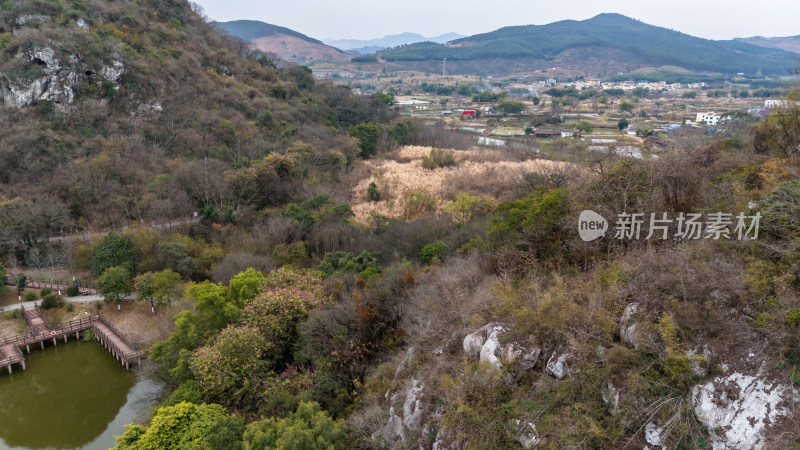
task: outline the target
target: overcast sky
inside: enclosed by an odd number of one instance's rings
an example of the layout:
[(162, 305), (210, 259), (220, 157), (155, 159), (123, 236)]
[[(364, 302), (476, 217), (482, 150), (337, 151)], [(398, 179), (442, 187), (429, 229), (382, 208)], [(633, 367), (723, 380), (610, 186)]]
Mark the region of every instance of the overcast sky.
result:
[(507, 25), (545, 24), (564, 19), (584, 20), (602, 12), (616, 12), (655, 25), (710, 39), (730, 39), (734, 37), (800, 35), (800, 0), (669, 0), (665, 1), (639, 0), (564, 0), (560, 1), (530, 0), (400, 0), (391, 2), (378, 0), (297, 0), (272, 1), (245, 0), (195, 0), (213, 20), (222, 21), (243, 19), (258, 20), (290, 28), (318, 39), (370, 39), (403, 32), (416, 32), (429, 37), (448, 32), (455, 32), (468, 35), (491, 31)]

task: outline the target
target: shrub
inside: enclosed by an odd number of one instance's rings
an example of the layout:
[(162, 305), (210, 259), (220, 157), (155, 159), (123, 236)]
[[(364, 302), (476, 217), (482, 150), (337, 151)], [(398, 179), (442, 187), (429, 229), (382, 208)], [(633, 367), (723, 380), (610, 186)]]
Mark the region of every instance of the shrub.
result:
[(36, 300), (38, 299), (38, 295), (36, 293), (32, 292), (28, 292), (23, 296), (23, 300), (27, 302)]
[(420, 261), (424, 264), (429, 264), (435, 259), (441, 261), (448, 250), (447, 244), (442, 241), (438, 241), (428, 244), (422, 248), (419, 255)]
[(52, 289), (48, 287), (44, 287), (46, 288), (42, 288), (40, 292), (40, 296), (43, 298), (52, 293)]
[(53, 308), (58, 307), (60, 302), (60, 298), (56, 295), (52, 294), (48, 294), (48, 295), (44, 297), (41, 306), (44, 309), (49, 309)]
[(69, 297), (74, 297), (80, 295), (79, 288), (74, 285), (70, 285), (66, 290), (66, 295)]
[(437, 168), (453, 166), (455, 165), (455, 161), (452, 152), (435, 148), (432, 148), (428, 156), (423, 156), (422, 161), (422, 167), (431, 170)]
[(409, 191), (404, 194), (402, 199), (403, 207), (403, 214), (406, 219), (412, 219), (417, 217), (426, 211), (436, 210), (437, 206), (437, 199), (430, 193), (423, 190), (415, 190), (413, 191)]
[(347, 448), (345, 428), (344, 424), (341, 420), (335, 421), (314, 402), (304, 402), (299, 405), (296, 412), (285, 419), (268, 418), (248, 425), (244, 433), (244, 440), (247, 447), (254, 450), (267, 449), (275, 449), (322, 448), (334, 450)]
[(369, 268), (380, 271), (377, 259), (377, 254), (371, 253), (363, 250), (362, 253), (356, 256), (351, 253), (346, 252), (326, 253), (323, 262), (318, 266), (318, 270), (323, 273), (326, 277), (336, 274), (351, 273), (360, 273)]
[(66, 306), (66, 311), (71, 313), (72, 312), (74, 311), (74, 304), (70, 303), (67, 303)]
[(371, 182), (368, 187), (367, 192), (367, 197), (368, 201), (373, 202), (375, 202), (380, 201), (381, 197), (380, 192), (375, 182)]

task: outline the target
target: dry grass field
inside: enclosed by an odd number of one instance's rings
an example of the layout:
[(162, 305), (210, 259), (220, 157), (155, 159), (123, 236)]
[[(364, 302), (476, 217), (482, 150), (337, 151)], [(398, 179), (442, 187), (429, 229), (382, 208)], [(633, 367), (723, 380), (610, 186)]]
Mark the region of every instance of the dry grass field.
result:
[[(389, 154), (384, 158), (369, 160), (356, 169), (359, 181), (352, 190), (352, 208), (358, 221), (366, 222), (372, 212), (394, 218), (403, 216), (403, 196), (410, 191), (423, 191), (435, 197), (439, 211), (445, 207), (460, 193), (487, 196), (499, 201), (510, 198), (515, 185), (520, 182), (524, 173), (531, 172), (549, 174), (578, 169), (572, 164), (539, 159), (520, 160), (519, 155), (502, 149), (473, 149), (466, 151), (451, 151), (456, 164), (450, 167), (426, 169), (421, 165), (422, 158), (430, 153), (431, 147), (407, 146)], [(381, 200), (376, 202), (367, 201), (367, 188), (374, 181), (381, 191)]]

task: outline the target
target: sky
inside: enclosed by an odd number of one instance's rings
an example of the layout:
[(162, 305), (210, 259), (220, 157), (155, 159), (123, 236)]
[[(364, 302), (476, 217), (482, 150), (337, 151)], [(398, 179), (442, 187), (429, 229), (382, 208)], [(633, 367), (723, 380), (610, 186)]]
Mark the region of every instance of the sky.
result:
[(564, 0), (560, 1), (528, 0), (444, 0), (402, 0), (389, 2), (378, 0), (294, 0), (274, 1), (252, 0), (192, 0), (205, 9), (205, 14), (217, 22), (243, 19), (258, 20), (289, 28), (317, 39), (371, 39), (404, 32), (414, 32), (430, 37), (449, 32), (470, 35), (491, 31), (509, 25), (541, 25), (565, 19), (583, 20), (605, 12), (616, 12), (658, 26), (709, 39), (728, 39), (760, 35), (769, 37), (800, 35), (800, 0), (672, 0), (668, 1), (638, 0)]

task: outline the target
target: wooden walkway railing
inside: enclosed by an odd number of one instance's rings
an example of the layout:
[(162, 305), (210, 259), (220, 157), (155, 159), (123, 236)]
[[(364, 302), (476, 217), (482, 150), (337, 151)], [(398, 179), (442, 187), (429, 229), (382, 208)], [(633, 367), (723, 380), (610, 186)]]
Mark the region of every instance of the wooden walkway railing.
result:
[(59, 338), (63, 338), (64, 342), (74, 333), (76, 339), (80, 339), (80, 332), (89, 329), (93, 330), (95, 337), (126, 369), (130, 369), (130, 364), (134, 362), (140, 365), (145, 353), (135, 349), (128, 343), (120, 332), (99, 315), (71, 320), (51, 328), (37, 306), (36, 308), (23, 308), (23, 313), (32, 329), (27, 334), (8, 337), (0, 341), (0, 367), (6, 366), (10, 374), (12, 373), (12, 364), (21, 363), (25, 371), (24, 356), (20, 350), (24, 346), (29, 354), (31, 345), (39, 343), (43, 350), (45, 341), (51, 340), (55, 346)]

